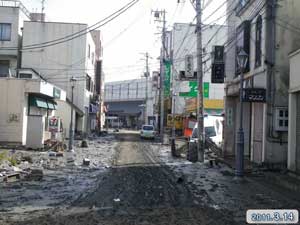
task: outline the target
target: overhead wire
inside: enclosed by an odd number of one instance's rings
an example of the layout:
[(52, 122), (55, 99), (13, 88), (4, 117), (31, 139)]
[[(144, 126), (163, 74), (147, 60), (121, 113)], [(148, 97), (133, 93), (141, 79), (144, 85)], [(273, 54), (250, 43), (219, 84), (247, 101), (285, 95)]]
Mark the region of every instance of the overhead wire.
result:
[[(133, 0), (124, 7), (122, 7), (122, 10), (118, 10), (117, 13), (113, 13), (114, 16), (113, 16), (107, 20), (99, 25), (82, 33), (77, 34), (79, 35), (73, 35), (72, 33), (72, 36), (68, 38), (61, 38), (61, 41), (57, 41), (53, 42), (52, 40), (50, 43), (50, 41), (46, 44), (40, 45), (42, 44), (34, 44), (33, 47), (27, 47), (23, 46), (21, 50), (22, 51), (37, 49), (49, 47), (53, 46), (70, 41), (80, 37), (97, 29), (107, 24), (115, 19), (124, 13), (129, 9), (139, 2), (141, 0)], [(1, 49), (8, 50), (16, 50), (19, 48), (13, 48), (7, 47), (9, 48), (3, 48)]]

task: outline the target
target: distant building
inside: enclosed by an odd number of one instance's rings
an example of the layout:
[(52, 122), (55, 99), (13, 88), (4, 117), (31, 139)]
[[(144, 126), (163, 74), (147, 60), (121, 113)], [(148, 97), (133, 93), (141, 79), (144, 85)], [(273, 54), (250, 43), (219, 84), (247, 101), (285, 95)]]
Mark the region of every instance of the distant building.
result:
[[(139, 79), (110, 82), (105, 83), (105, 88), (104, 101), (107, 108), (107, 116), (112, 117), (110, 116), (118, 117), (124, 127), (133, 128), (140, 127), (144, 123), (157, 125), (156, 124), (157, 119), (154, 116), (154, 105), (155, 97), (154, 99), (155, 90), (153, 87), (151, 77), (148, 80), (148, 97), (146, 102), (146, 78)], [(147, 112), (144, 111), (147, 107)]]
[[(197, 42), (196, 25), (194, 24), (175, 23), (172, 31), (171, 52), (170, 54), (173, 60), (172, 71), (172, 80), (171, 80), (174, 98), (175, 98), (175, 105), (172, 110), (176, 114), (187, 114), (192, 111), (196, 112), (197, 81), (195, 79), (190, 81), (185, 80), (181, 80), (181, 74), (186, 73), (186, 57), (191, 57), (191, 75), (195, 75), (197, 71)], [(211, 70), (212, 62), (211, 58), (212, 56), (213, 46), (223, 46), (227, 39), (227, 27), (219, 25), (204, 25), (202, 33), (203, 57), (203, 71), (204, 93), (204, 113), (209, 114), (217, 114), (221, 115), (223, 113), (224, 105), (224, 84), (215, 84), (211, 82), (211, 78), (212, 68)]]

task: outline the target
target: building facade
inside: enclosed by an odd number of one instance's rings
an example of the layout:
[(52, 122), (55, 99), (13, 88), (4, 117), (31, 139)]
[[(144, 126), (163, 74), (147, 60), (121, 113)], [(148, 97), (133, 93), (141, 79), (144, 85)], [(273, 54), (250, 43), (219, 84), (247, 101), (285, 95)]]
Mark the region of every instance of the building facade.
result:
[(299, 74), (300, 68), (300, 49), (290, 54), (290, 75), (289, 98), (289, 114), (288, 149), (288, 169), (295, 172), (300, 173), (300, 78)]
[[(19, 78), (1, 77), (0, 80), (0, 143), (21, 145), (29, 148), (38, 149), (44, 147), (45, 140), (51, 139), (51, 128), (49, 131), (49, 120), (55, 116), (57, 116), (56, 111), (58, 109), (57, 105), (61, 102), (66, 102), (66, 92), (50, 83), (47, 82), (32, 71), (32, 78)], [(62, 133), (57, 129), (56, 134)], [(26, 75), (30, 73), (30, 71), (26, 71)], [(63, 138), (58, 136), (55, 138)]]
[[(192, 111), (196, 111), (197, 82), (196, 80), (197, 62), (196, 43), (197, 39), (196, 32), (196, 25), (190, 24), (175, 23), (172, 32), (172, 56), (173, 60), (172, 71), (172, 82), (173, 102), (175, 102), (172, 111), (176, 114), (184, 114), (188, 112), (191, 107)], [(216, 84), (211, 82), (212, 67), (212, 62), (211, 58), (213, 53), (213, 46), (221, 46), (227, 41), (227, 29), (225, 26), (217, 25), (204, 25), (202, 32), (203, 58), (203, 71), (204, 93), (204, 111), (208, 114), (222, 114), (224, 106), (223, 100), (224, 98), (224, 84)], [(182, 79), (184, 73), (190, 73), (191, 77), (194, 77), (189, 81)], [(190, 67), (190, 72), (187, 72), (187, 57), (189, 57)]]
[[(121, 123), (125, 127), (132, 128), (136, 128), (141, 127), (142, 124), (151, 124), (156, 125), (156, 118), (154, 117), (155, 89), (153, 88), (152, 81), (151, 77), (149, 77), (147, 82), (146, 78), (139, 79), (110, 82), (105, 83), (105, 88), (104, 101), (108, 111), (107, 114), (109, 116), (114, 116), (120, 118)], [(146, 99), (146, 90), (148, 90), (148, 94)]]
[(13, 1), (0, 1), (0, 62), (0, 77), (4, 77), (8, 76), (12, 77), (16, 77), (18, 68), (20, 68), (20, 59), (18, 56), (21, 43), (21, 36), (22, 34), (21, 29), (23, 25), (23, 21), (30, 18), (30, 14), (27, 9), (23, 6), (21, 2)]
[[(224, 155), (233, 157), (236, 153), (237, 131), (240, 126), (239, 121), (239, 93), (240, 69), (237, 62), (237, 55), (243, 49), (248, 55), (248, 61), (244, 71), (244, 80), (243, 84), (244, 92), (244, 104), (243, 117), (244, 138), (245, 142), (244, 149), (244, 154), (253, 162), (260, 164), (274, 164), (282, 166), (286, 166), (287, 160), (288, 136), (288, 98), (289, 76), (289, 53), (299, 48), (299, 34), (291, 28), (298, 25), (300, 21), (299, 13), (300, 9), (300, 1), (295, 1), (259, 0), (255, 1), (251, 0), (228, 0), (227, 5), (228, 39), (225, 46), (226, 56), (225, 115), (225, 132)], [(255, 98), (246, 98), (246, 92), (254, 94)]]
[[(97, 109), (100, 109), (99, 104), (100, 96), (95, 89), (100, 90), (99, 86), (103, 79), (101, 78), (102, 72), (102, 67), (98, 65), (102, 59), (101, 51), (102, 51), (100, 32), (87, 32), (88, 24), (53, 22), (46, 22), (38, 20), (24, 22), (23, 37), (22, 68), (32, 68), (42, 74), (45, 79), (61, 88), (67, 92), (67, 99), (69, 104), (63, 108), (70, 107), (72, 95), (72, 85), (74, 85), (74, 91), (73, 102), (75, 110), (75, 132), (85, 134), (95, 129), (95, 125), (97, 125), (96, 117)], [(68, 125), (71, 117), (63, 111), (59, 114), (65, 122), (66, 132), (68, 138)], [(35, 46), (36, 43), (46, 43), (33, 50), (30, 49), (31, 46)], [(72, 77), (76, 79), (75, 85), (70, 82)]]

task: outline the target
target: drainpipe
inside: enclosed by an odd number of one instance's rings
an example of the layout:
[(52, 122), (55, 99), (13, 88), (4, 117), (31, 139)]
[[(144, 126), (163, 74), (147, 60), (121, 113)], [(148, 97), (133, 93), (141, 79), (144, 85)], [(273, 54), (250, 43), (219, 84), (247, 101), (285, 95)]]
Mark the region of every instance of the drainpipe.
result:
[(276, 89), (275, 84), (275, 75), (276, 45), (276, 26), (275, 22), (276, 14), (276, 10), (277, 0), (270, 0), (267, 4), (267, 33), (266, 31), (267, 36), (266, 40), (271, 40), (268, 41), (266, 46), (267, 52), (267, 59), (264, 61), (267, 65), (267, 137), (266, 135), (267, 141), (277, 143), (284, 143), (280, 139), (280, 135), (274, 135), (274, 119), (273, 110), (275, 106), (275, 93)]
[(17, 63), (17, 68), (16, 75), (19, 79), (19, 72), (21, 68), (22, 62), (22, 55), (23, 39), (23, 26), (21, 29), (21, 37), (18, 44), (18, 48)]

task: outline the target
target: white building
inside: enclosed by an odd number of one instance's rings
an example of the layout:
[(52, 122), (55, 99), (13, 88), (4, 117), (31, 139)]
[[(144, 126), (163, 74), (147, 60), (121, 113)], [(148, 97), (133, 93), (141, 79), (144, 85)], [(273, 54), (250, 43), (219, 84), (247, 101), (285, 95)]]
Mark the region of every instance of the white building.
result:
[[(86, 32), (89, 25), (85, 24), (56, 22), (47, 22), (38, 20), (36, 21), (24, 21), (23, 37), (22, 68), (32, 68), (42, 74), (46, 80), (53, 83), (67, 92), (67, 97), (69, 104), (62, 106), (63, 110), (57, 113), (62, 117), (66, 131), (68, 137), (68, 127), (70, 120), (70, 114), (66, 113), (70, 108), (72, 85), (70, 80), (73, 76), (78, 80), (75, 82), (74, 95), (75, 117), (75, 132), (86, 133), (95, 128), (95, 108), (101, 108), (92, 102), (99, 102), (99, 97), (96, 93), (96, 85), (98, 88), (98, 92), (100, 93), (99, 85), (102, 80), (101, 76), (102, 68), (98, 69), (98, 73), (96, 77), (95, 71), (97, 63), (101, 60), (101, 53), (102, 49), (100, 37), (100, 33), (94, 32), (95, 33)], [(38, 43), (46, 43), (34, 49), (30, 49)]]
[(299, 74), (300, 68), (300, 49), (290, 54), (290, 76), (289, 99), (289, 115), (288, 148), (288, 169), (295, 172), (300, 173), (300, 78)]
[(4, 77), (0, 78), (0, 143), (6, 143), (26, 146), (26, 147), (35, 149), (44, 147), (44, 142), (52, 137), (49, 128), (49, 119), (54, 116), (58, 116), (55, 113), (57, 109), (57, 103), (66, 101), (66, 92), (59, 88), (47, 82), (40, 77), (33, 71), (27, 70), (25, 74), (31, 74), (33, 78), (14, 78)]
[(11, 76), (17, 76), (17, 68), (20, 68), (20, 63), (18, 55), (19, 54), (18, 50), (20, 46), (21, 40), (21, 28), (23, 25), (23, 20), (29, 19), (30, 14), (26, 9), (20, 2), (16, 1), (0, 1), (0, 77)]
[(300, 48), (299, 33), (291, 28), (294, 26), (298, 27), (300, 22), (299, 11), (300, 13), (300, 1), (296, 0), (283, 1), (271, 0), (258, 0), (254, 1), (246, 0), (227, 0), (228, 24), (228, 41), (226, 47), (226, 89), (225, 109), (226, 107), (225, 130), (224, 155), (229, 156), (236, 156), (237, 132), (240, 126), (239, 121), (239, 89), (240, 75), (239, 68), (237, 64), (237, 55), (242, 48), (249, 55), (249, 59), (245, 71), (244, 87), (253, 92), (259, 89), (262, 97), (260, 102), (249, 101), (244, 103), (243, 119), (244, 137), (245, 141), (244, 150), (244, 154), (253, 162), (260, 164), (275, 164), (279, 166), (286, 166), (287, 161), (288, 137), (288, 121), (293, 122), (288, 116), (289, 63), (289, 53)]
[[(173, 58), (172, 77), (173, 86), (176, 102), (174, 109), (175, 114), (181, 114), (185, 113), (187, 107), (186, 104), (186, 100), (192, 97), (184, 97), (180, 96), (180, 93), (189, 93), (193, 88), (197, 91), (197, 87), (193, 87), (191, 81), (180, 81), (180, 73), (186, 70), (185, 65), (185, 60), (186, 56), (192, 56), (192, 71), (197, 72), (197, 61), (196, 44), (197, 38), (196, 29), (196, 25), (192, 24), (175, 23), (172, 32), (172, 42), (171, 46)], [(211, 110), (217, 110), (222, 111), (223, 107), (224, 89), (224, 84), (215, 84), (211, 83), (211, 66), (212, 62), (211, 57), (213, 49), (213, 46), (221, 46), (227, 41), (227, 30), (226, 26), (216, 25), (204, 25), (202, 33), (203, 57), (203, 80), (207, 93), (204, 94), (204, 105), (207, 112)]]

